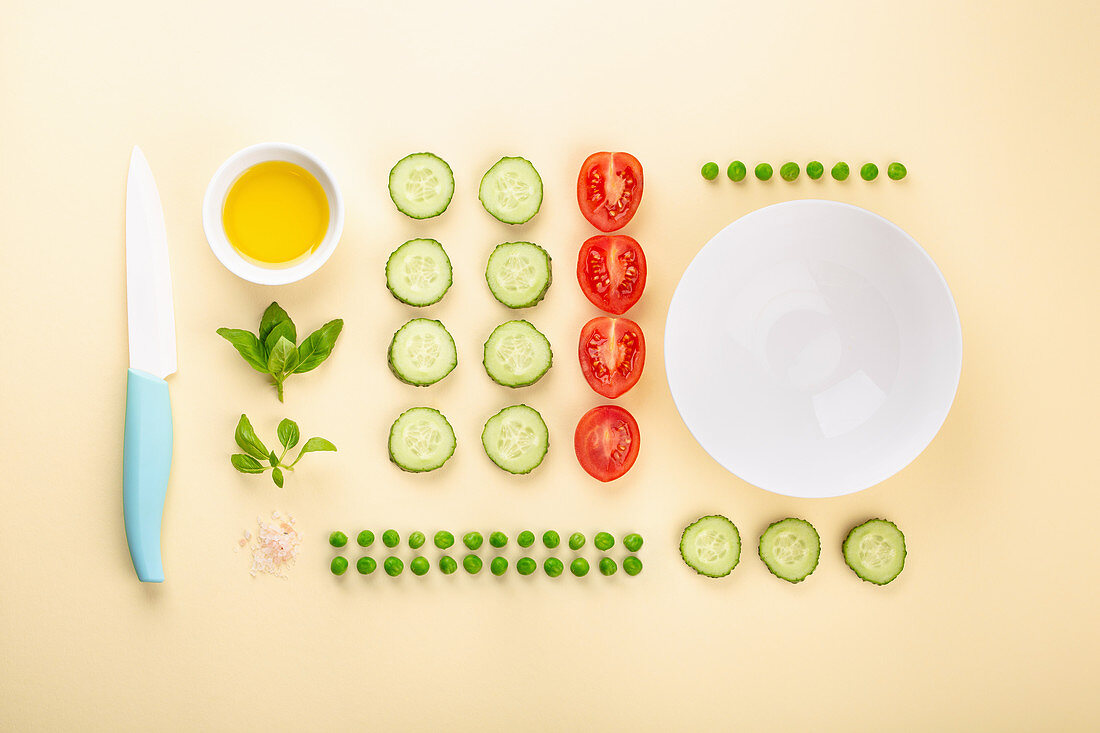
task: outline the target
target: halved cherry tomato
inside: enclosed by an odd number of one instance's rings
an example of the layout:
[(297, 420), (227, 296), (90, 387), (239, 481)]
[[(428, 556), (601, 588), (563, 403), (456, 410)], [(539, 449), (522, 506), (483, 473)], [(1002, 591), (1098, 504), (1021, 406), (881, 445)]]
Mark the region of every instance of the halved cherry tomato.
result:
[(626, 152), (597, 152), (587, 157), (580, 170), (577, 186), (578, 201), (581, 212), (592, 225), (604, 232), (616, 231), (626, 225), (634, 215), (640, 203), (643, 191), (643, 173), (641, 165), (635, 157)]
[(597, 235), (586, 240), (580, 249), (577, 271), (578, 280), (583, 293), (594, 305), (607, 312), (617, 315), (625, 313), (640, 299), (645, 286), (647, 271), (645, 256), (640, 244), (634, 238), (624, 235)]
[(632, 320), (625, 318), (598, 317), (589, 321), (582, 329), (579, 345), (579, 358), (582, 371), (590, 387), (599, 394), (608, 398), (616, 398), (631, 389), (641, 376), (645, 358), (645, 341), (640, 326)]
[(605, 405), (594, 408), (583, 415), (578, 424), (575, 433), (575, 450), (579, 463), (585, 471), (599, 481), (606, 482), (622, 477), (633, 465), (639, 452), (640, 438), (638, 423), (628, 411), (618, 405)]

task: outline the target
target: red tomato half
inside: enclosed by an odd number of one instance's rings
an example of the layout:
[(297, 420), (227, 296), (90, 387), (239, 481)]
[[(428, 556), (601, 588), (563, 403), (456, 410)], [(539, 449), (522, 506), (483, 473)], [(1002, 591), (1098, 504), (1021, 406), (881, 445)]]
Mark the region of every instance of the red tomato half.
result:
[(645, 341), (640, 326), (632, 320), (624, 318), (598, 317), (589, 321), (582, 329), (579, 345), (579, 358), (582, 372), (590, 387), (599, 394), (608, 398), (615, 398), (630, 390), (637, 382), (642, 373), (645, 357)]
[(640, 438), (638, 423), (628, 411), (618, 405), (605, 405), (594, 408), (583, 415), (577, 426), (575, 434), (575, 450), (579, 463), (586, 472), (600, 481), (606, 482), (622, 477), (633, 465), (639, 452)]
[(578, 177), (577, 190), (578, 201), (581, 212), (592, 225), (604, 232), (616, 231), (626, 225), (634, 215), (640, 203), (643, 191), (643, 173), (641, 165), (635, 157), (625, 152), (598, 152), (589, 156), (583, 163)]
[(577, 271), (578, 281), (585, 296), (600, 309), (616, 315), (621, 315), (630, 309), (640, 298), (644, 289), (647, 275), (645, 255), (639, 243), (631, 237), (623, 235), (597, 235), (586, 240), (580, 249)]

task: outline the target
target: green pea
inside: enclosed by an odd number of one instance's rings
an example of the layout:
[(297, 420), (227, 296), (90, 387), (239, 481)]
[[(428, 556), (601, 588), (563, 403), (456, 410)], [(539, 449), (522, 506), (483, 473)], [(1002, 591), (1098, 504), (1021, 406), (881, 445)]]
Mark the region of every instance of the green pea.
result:
[(613, 559), (606, 557), (599, 561), (599, 571), (605, 576), (612, 576), (617, 570), (617, 564)]
[(430, 564), (428, 560), (422, 556), (418, 556), (410, 562), (410, 569), (416, 576), (422, 576), (428, 573), (430, 569)]
[(357, 543), (362, 547), (369, 547), (375, 541), (375, 534), (370, 530), (362, 530), (357, 537)]
[(708, 162), (702, 166), (701, 171), (703, 178), (709, 181), (715, 180), (719, 173), (719, 168), (716, 162)]
[(589, 572), (590, 566), (588, 561), (584, 558), (575, 558), (570, 565), (570, 570), (576, 577), (583, 577)]
[(762, 181), (767, 181), (773, 176), (773, 169), (771, 165), (767, 163), (760, 163), (754, 168), (754, 173), (757, 178)]
[(798, 178), (800, 171), (798, 164), (794, 162), (787, 162), (782, 165), (780, 169), (780, 176), (784, 181), (792, 182)]
[(347, 569), (349, 564), (346, 558), (338, 556), (331, 559), (330, 568), (331, 572), (335, 575), (342, 575)]
[(520, 547), (525, 548), (532, 546), (536, 540), (533, 532), (524, 529), (517, 537), (517, 543)]
[(340, 531), (333, 531), (329, 537), (329, 542), (332, 547), (343, 547), (347, 544), (348, 538), (344, 532)]
[(537, 565), (536, 561), (529, 557), (523, 557), (516, 561), (516, 569), (519, 574), (524, 575), (530, 575), (537, 569)]
[(586, 539), (582, 533), (576, 532), (571, 535), (568, 541), (569, 548), (575, 551), (580, 549), (584, 546)]
[(613, 547), (615, 543), (614, 537), (610, 534), (606, 532), (598, 532), (594, 538), (594, 544), (597, 549), (605, 552)]
[(477, 555), (469, 554), (464, 557), (462, 564), (465, 570), (470, 574), (477, 574), (483, 568), (483, 562)]
[(466, 533), (463, 537), (463, 541), (466, 547), (471, 550), (478, 550), (482, 545), (483, 541), (483, 537), (480, 533), (475, 531)]
[(415, 531), (409, 534), (408, 541), (409, 547), (413, 549), (418, 549), (424, 545), (426, 541), (426, 537), (423, 532)]
[[(824, 165), (819, 161), (814, 160), (808, 163), (806, 167), (806, 172), (809, 178), (813, 180), (818, 180), (824, 175)], [(625, 562), (624, 564), (624, 570), (625, 568)]]
[(400, 575), (404, 568), (404, 564), (400, 558), (391, 556), (385, 559), (383, 566), (385, 571), (390, 577), (396, 577)]
[(489, 541), (490, 545), (496, 548), (502, 548), (507, 545), (508, 541), (507, 535), (500, 531), (496, 531), (490, 534)]
[(374, 572), (377, 566), (376, 561), (371, 557), (366, 556), (358, 558), (356, 566), (358, 572), (363, 575), (368, 575)]
[(744, 163), (740, 160), (736, 160), (731, 162), (727, 168), (727, 176), (731, 181), (738, 182), (743, 181), (747, 174), (747, 169)]
[(560, 536), (555, 530), (548, 530), (543, 535), (543, 542), (546, 547), (552, 549), (558, 547), (560, 543)]
[(384, 532), (382, 536), (382, 542), (386, 547), (393, 548), (397, 546), (400, 542), (400, 535), (396, 530), (390, 529)]
[(547, 575), (551, 577), (557, 577), (561, 575), (564, 570), (564, 566), (561, 560), (554, 557), (546, 559), (544, 563), (544, 569)]
[(624, 572), (631, 576), (637, 576), (642, 570), (642, 564), (641, 560), (634, 556), (629, 556), (624, 559), (622, 564)]
[(896, 181), (905, 178), (907, 174), (907, 168), (901, 163), (896, 161), (889, 164), (887, 171), (887, 174), (890, 179)]
[(434, 536), (434, 543), (437, 548), (442, 549), (450, 548), (454, 543), (454, 535), (447, 531), (437, 531)]
[(508, 561), (505, 557), (498, 557), (493, 558), (490, 564), (490, 572), (495, 576), (501, 576), (507, 571), (508, 565)]
[(439, 561), (439, 568), (442, 573), (446, 575), (452, 574), (457, 571), (458, 566), (457, 562), (450, 555), (443, 555)]
[(831, 174), (834, 179), (838, 181), (844, 181), (849, 177), (850, 171), (848, 164), (845, 162), (838, 162), (831, 168)]
[(634, 553), (639, 551), (643, 544), (643, 539), (640, 534), (634, 533), (630, 533), (623, 538), (624, 547), (630, 552)]
[(873, 163), (865, 163), (860, 170), (860, 175), (863, 180), (867, 181), (871, 181), (877, 178), (879, 171), (878, 167)]

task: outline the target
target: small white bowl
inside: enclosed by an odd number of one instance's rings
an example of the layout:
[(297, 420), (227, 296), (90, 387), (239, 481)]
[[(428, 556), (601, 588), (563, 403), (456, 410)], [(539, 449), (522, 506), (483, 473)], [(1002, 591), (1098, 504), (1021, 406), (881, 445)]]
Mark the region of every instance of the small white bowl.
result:
[[(334, 177), (321, 161), (305, 149), (291, 144), (274, 142), (257, 144), (243, 149), (234, 154), (222, 164), (214, 175), (205, 192), (202, 215), (206, 237), (213, 253), (226, 268), (244, 280), (263, 285), (281, 285), (295, 282), (315, 272), (327, 261), (335, 249), (342, 233), (344, 218), (343, 198)], [(291, 266), (283, 267), (276, 266), (266, 267), (244, 258), (230, 243), (225, 232), (222, 217), (224, 202), (230, 188), (239, 176), (254, 165), (271, 161), (285, 161), (299, 166), (314, 176), (324, 190), (329, 208), (329, 224), (323, 240), (307, 258)]]

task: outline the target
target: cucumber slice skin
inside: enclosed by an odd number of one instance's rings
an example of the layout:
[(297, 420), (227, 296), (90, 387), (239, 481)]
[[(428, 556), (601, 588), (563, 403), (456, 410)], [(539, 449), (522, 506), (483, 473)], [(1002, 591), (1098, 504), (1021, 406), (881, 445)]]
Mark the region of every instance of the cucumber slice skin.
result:
[[(398, 210), (411, 218), (420, 220), (439, 216), (447, 209), (454, 193), (454, 177), (452, 169), (443, 159), (430, 152), (409, 154), (398, 161), (390, 171), (388, 187), (390, 196)], [(438, 201), (428, 205), (406, 199), (401, 190), (408, 176), (417, 164), (431, 169), (441, 182), (441, 189), (438, 195)]]
[[(790, 583), (798, 583), (803, 581), (816, 570), (819, 562), (821, 545), (820, 536), (812, 524), (805, 520), (791, 517), (777, 521), (769, 525), (761, 535), (758, 546), (759, 557), (774, 576)], [(794, 535), (796, 539), (802, 543), (806, 549), (806, 556), (797, 563), (784, 563), (777, 555), (775, 541), (784, 534)]]
[[(425, 238), (407, 240), (390, 254), (386, 266), (386, 286), (396, 300), (411, 306), (418, 307), (428, 306), (440, 302), (453, 283), (453, 271), (451, 262), (445, 250), (437, 240)], [(418, 297), (400, 282), (399, 268), (403, 265), (407, 257), (411, 256), (415, 250), (421, 251), (423, 256), (429, 253), (441, 260), (441, 281), (440, 285)]]
[[(853, 527), (842, 543), (842, 550), (846, 563), (860, 579), (880, 586), (888, 584), (896, 578), (903, 571), (907, 552), (904, 535), (898, 527), (891, 521), (879, 518), (875, 518)], [(879, 541), (889, 547), (892, 556), (886, 566), (881, 568), (867, 566), (861, 555), (861, 544), (864, 539), (876, 535)]]
[[(416, 386), (428, 386), (442, 380), (457, 366), (457, 350), (452, 336), (440, 321), (423, 318), (411, 319), (395, 332), (388, 351), (388, 364), (391, 371), (401, 382)], [(440, 358), (444, 358), (443, 367), (421, 377), (411, 376), (412, 370), (411, 365), (403, 365), (401, 355), (394, 352), (400, 348), (404, 334), (409, 330), (427, 329), (439, 336), (444, 348), (448, 350), (446, 355), (441, 354)]]
[[(681, 556), (685, 563), (699, 574), (711, 578), (720, 578), (729, 575), (739, 562), (741, 546), (739, 531), (732, 521), (721, 515), (706, 515), (689, 524), (684, 530), (681, 538), (680, 547)], [(702, 560), (693, 546), (696, 539), (703, 531), (723, 532), (727, 537), (728, 546), (726, 550), (729, 556), (710, 561)]]
[[(549, 435), (547, 427), (540, 413), (526, 404), (508, 406), (487, 420), (482, 433), (482, 442), (486, 455), (502, 470), (515, 475), (522, 475), (530, 473), (542, 463), (549, 449)], [(502, 429), (509, 420), (531, 429), (534, 440), (530, 447), (534, 450), (524, 450), (522, 455), (511, 457), (501, 455), (498, 447), (498, 443)]]
[[(433, 471), (443, 466), (454, 453), (457, 445), (453, 429), (445, 416), (439, 411), (433, 408), (423, 407), (414, 407), (400, 414), (391, 427), (389, 438), (389, 456), (392, 463), (402, 470), (412, 473), (419, 473)], [(418, 463), (404, 459), (397, 453), (402, 452), (400, 444), (395, 451), (395, 445), (400, 438), (399, 430), (403, 427), (403, 421), (408, 422), (416, 417), (421, 417), (431, 422), (435, 422), (437, 427), (443, 428), (444, 447), (430, 460), (422, 460)]]
[[(503, 243), (494, 248), (487, 262), (485, 277), (490, 291), (499, 302), (508, 307), (514, 309), (533, 307), (543, 300), (552, 282), (552, 268), (550, 255), (540, 246), (530, 242), (521, 241)], [(511, 291), (502, 283), (501, 274), (508, 255), (522, 255), (529, 257), (537, 263), (534, 267), (544, 269), (544, 273), (539, 273), (535, 286), (522, 292)]]
[[(488, 376), (500, 385), (515, 388), (532, 385), (541, 379), (551, 367), (553, 355), (549, 340), (532, 324), (525, 320), (512, 320), (499, 325), (490, 335), (484, 344), (483, 363)], [(499, 363), (497, 357), (493, 352), (498, 341), (508, 337), (510, 333), (517, 336), (526, 335), (535, 341), (536, 348), (541, 347), (546, 351), (544, 355), (535, 354), (536, 359), (540, 357), (538, 364), (532, 363), (533, 368), (521, 374), (510, 373), (507, 364)]]
[[(535, 167), (526, 159), (516, 156), (504, 156), (488, 169), (482, 178), (479, 188), (479, 199), (487, 212), (501, 222), (514, 225), (525, 223), (535, 216), (540, 209), (543, 198), (543, 182)], [(529, 202), (522, 202), (510, 211), (500, 206), (494, 192), (494, 188), (501, 179), (510, 174), (512, 179), (530, 188)]]

